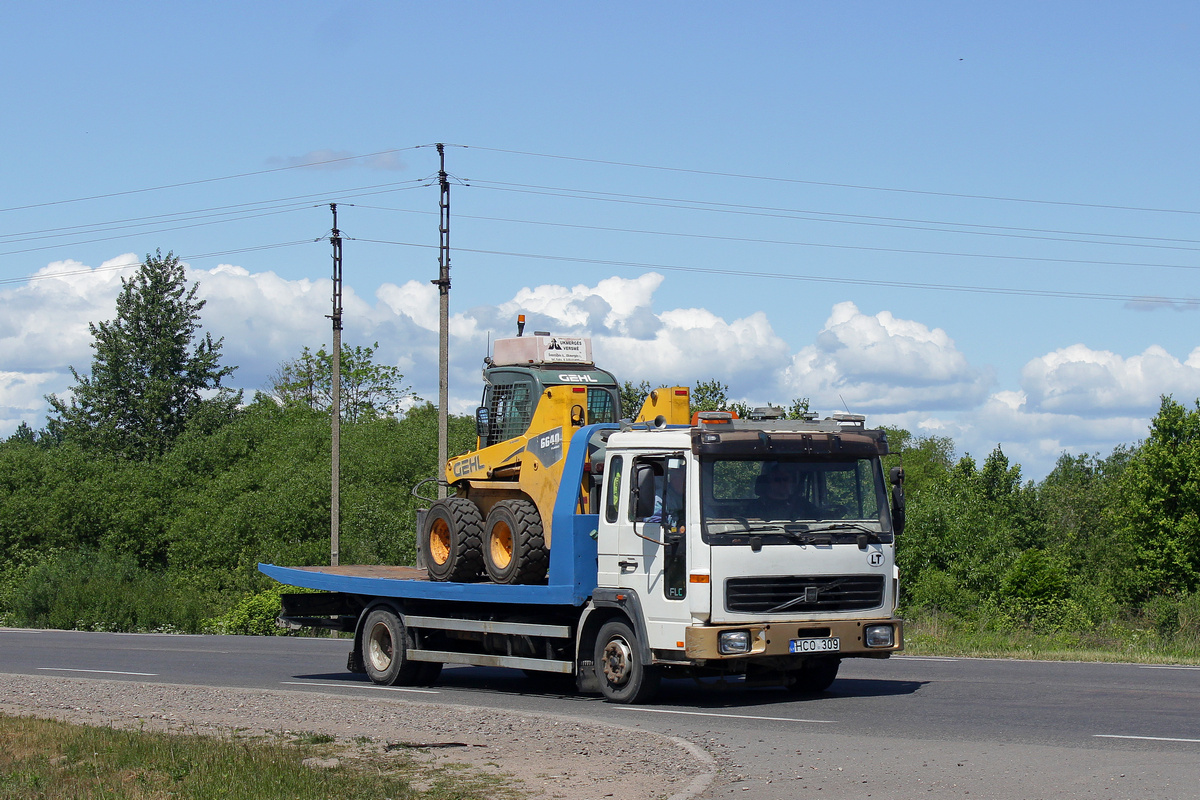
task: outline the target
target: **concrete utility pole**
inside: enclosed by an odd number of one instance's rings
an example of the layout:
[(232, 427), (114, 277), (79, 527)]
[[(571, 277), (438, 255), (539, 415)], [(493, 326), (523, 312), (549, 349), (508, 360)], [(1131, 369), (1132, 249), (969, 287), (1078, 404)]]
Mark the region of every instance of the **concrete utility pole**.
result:
[(333, 249), (333, 310), (332, 317), (333, 346), (332, 363), (332, 433), (331, 524), (331, 566), (339, 566), (340, 533), (339, 529), (340, 513), (340, 407), (341, 403), (340, 362), (342, 319), (342, 241), (337, 222), (337, 205), (331, 202), (330, 206), (333, 216), (333, 226), (330, 238)]
[(448, 458), (448, 362), (450, 266), (449, 239), (450, 211), (450, 193), (448, 177), (445, 168), (444, 143), (436, 143), (440, 161), (439, 177), (440, 191), (440, 219), (439, 278), (431, 282), (439, 287), (440, 312), (439, 327), (439, 396), (438, 419), (438, 499), (444, 499), (448, 493), (441, 479), (441, 473)]

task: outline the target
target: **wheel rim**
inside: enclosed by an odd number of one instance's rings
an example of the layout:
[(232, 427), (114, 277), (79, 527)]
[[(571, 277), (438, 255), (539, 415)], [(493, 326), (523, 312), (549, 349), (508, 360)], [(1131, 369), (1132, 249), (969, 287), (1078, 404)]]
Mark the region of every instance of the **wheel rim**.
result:
[(450, 557), (451, 549), (451, 538), (449, 526), (443, 519), (436, 519), (431, 527), (429, 535), (429, 544), (430, 556), (436, 564), (443, 565), (447, 563)]
[(390, 668), (393, 657), (393, 642), (391, 633), (386, 624), (378, 623), (372, 628), (368, 641), (368, 657), (373, 668), (379, 672), (385, 672)]
[(500, 569), (507, 568), (512, 561), (514, 549), (514, 537), (511, 529), (505, 522), (498, 522), (492, 527), (489, 538), (489, 553), (493, 564)]
[(621, 685), (628, 680), (632, 663), (632, 651), (625, 639), (617, 637), (610, 640), (606, 645), (603, 652), (603, 674), (610, 684)]

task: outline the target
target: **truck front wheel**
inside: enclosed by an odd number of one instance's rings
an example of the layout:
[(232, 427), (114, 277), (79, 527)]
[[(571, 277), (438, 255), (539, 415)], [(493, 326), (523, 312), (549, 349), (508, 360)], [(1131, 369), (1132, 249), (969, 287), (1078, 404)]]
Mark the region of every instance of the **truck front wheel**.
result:
[(624, 621), (614, 620), (602, 625), (597, 638), (594, 653), (594, 664), (601, 691), (607, 700), (617, 703), (632, 704), (648, 702), (657, 692), (661, 676), (657, 668), (642, 664), (639, 655), (639, 645), (635, 635)]
[(802, 669), (791, 674), (787, 683), (787, 688), (791, 691), (798, 693), (817, 693), (825, 691), (834, 681), (839, 670), (841, 659), (834, 657), (812, 658)]
[(361, 660), (369, 677), (374, 683), (382, 685), (423, 685), (435, 682), (441, 670), (441, 663), (413, 662), (408, 657), (408, 635), (403, 620), (395, 613), (386, 609), (376, 609), (369, 614), (364, 625), (361, 648)]
[(548, 563), (548, 552), (545, 546), (541, 516), (533, 502), (522, 499), (512, 499), (496, 503), (487, 516), (483, 541), (484, 566), (489, 577), (494, 583), (509, 584), (532, 584), (545, 582)]
[(481, 550), (482, 530), (482, 520), (478, 507), (467, 498), (449, 498), (433, 503), (425, 517), (425, 529), (421, 538), (422, 555), (430, 578), (437, 581), (473, 581), (478, 579), (483, 567)]

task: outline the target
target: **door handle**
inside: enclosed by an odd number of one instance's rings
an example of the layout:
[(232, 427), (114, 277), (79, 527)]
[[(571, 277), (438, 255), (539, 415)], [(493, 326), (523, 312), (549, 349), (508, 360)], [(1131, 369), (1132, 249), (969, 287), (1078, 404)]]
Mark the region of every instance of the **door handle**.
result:
[(627, 569), (631, 570), (635, 570), (638, 566), (638, 562), (629, 560), (623, 560), (618, 562), (618, 565), (623, 571)]

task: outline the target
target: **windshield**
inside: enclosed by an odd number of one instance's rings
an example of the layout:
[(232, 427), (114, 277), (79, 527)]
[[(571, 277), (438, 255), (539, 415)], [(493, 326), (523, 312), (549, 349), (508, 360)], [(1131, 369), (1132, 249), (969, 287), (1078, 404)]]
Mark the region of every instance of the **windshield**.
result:
[(771, 537), (820, 543), (811, 536), (822, 533), (819, 541), (855, 540), (858, 534), (870, 534), (874, 540), (886, 531), (886, 497), (878, 458), (843, 458), (818, 460), (779, 459), (706, 460), (701, 463), (701, 501), (704, 538), (712, 544), (745, 543), (748, 535)]

